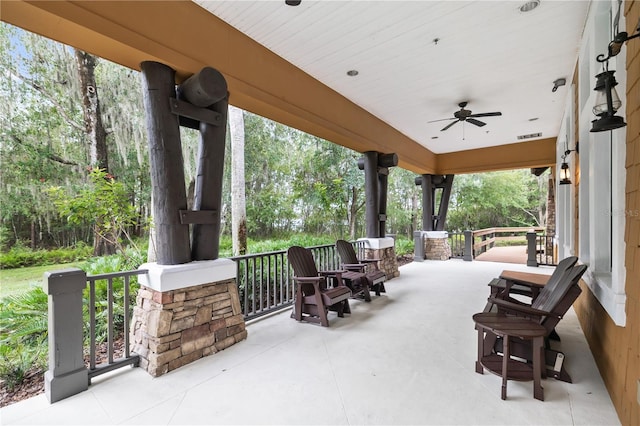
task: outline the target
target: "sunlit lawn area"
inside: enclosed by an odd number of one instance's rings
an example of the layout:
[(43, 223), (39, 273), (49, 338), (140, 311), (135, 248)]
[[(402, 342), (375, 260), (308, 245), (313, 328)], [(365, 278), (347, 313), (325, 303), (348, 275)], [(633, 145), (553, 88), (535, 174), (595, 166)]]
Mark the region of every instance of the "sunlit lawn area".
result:
[(47, 271), (51, 271), (74, 267), (81, 267), (84, 262), (73, 262), (69, 263), (19, 268), (11, 269), (0, 269), (0, 297), (4, 297), (21, 293), (34, 286), (42, 286), (43, 274)]

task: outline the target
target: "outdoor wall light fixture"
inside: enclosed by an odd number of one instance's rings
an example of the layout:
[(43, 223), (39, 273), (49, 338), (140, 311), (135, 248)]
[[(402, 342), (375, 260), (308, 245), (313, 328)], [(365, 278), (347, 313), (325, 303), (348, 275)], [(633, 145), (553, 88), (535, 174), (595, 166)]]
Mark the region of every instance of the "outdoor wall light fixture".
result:
[(561, 165), (560, 174), (560, 179), (559, 184), (561, 185), (565, 185), (573, 183), (570, 179), (570, 170), (568, 164), (564, 161)]
[(623, 118), (615, 115), (615, 114), (622, 104), (615, 88), (617, 84), (614, 75), (614, 71), (606, 70), (596, 76), (597, 80), (596, 87), (593, 89), (597, 92), (595, 104), (593, 108), (593, 113), (600, 118), (592, 121), (592, 125), (591, 132), (599, 132), (617, 129), (626, 126)]
[(622, 104), (618, 95), (614, 88), (617, 84), (614, 75), (614, 71), (608, 71), (608, 63), (609, 59), (619, 54), (625, 42), (635, 38), (640, 37), (640, 21), (637, 26), (635, 34), (629, 36), (628, 32), (618, 32), (618, 25), (622, 1), (618, 1), (618, 9), (614, 23), (614, 30), (616, 34), (610, 44), (609, 42), (607, 55), (601, 54), (597, 56), (596, 60), (604, 65), (604, 71), (596, 76), (597, 80), (595, 90), (597, 91), (596, 104), (593, 109), (593, 113), (600, 118), (592, 121), (592, 127), (591, 132), (599, 132), (617, 129), (626, 126), (623, 118), (615, 115), (616, 112)]
[(572, 152), (579, 152), (579, 144), (580, 143), (576, 142), (576, 146), (574, 150), (569, 150), (568, 147), (562, 156), (563, 163), (561, 164), (559, 176), (560, 178), (559, 185), (565, 185), (573, 183), (570, 178), (571, 174), (569, 166), (566, 161), (566, 157)]

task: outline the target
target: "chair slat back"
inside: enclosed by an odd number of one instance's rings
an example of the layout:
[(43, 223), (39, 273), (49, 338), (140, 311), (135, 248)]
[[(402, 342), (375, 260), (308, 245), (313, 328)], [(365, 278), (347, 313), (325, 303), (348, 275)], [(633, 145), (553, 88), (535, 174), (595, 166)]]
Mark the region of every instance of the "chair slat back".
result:
[(352, 244), (350, 242), (343, 240), (336, 240), (336, 248), (343, 264), (355, 264), (359, 263), (357, 256)]
[(566, 274), (573, 266), (577, 262), (578, 258), (574, 256), (571, 256), (566, 258), (559, 262), (554, 271), (549, 278), (546, 285), (544, 287), (540, 292), (536, 299), (532, 304), (533, 307), (536, 303), (541, 304), (547, 301), (550, 296), (555, 290), (556, 286), (561, 282), (563, 278)]
[(318, 271), (311, 251), (303, 247), (297, 246), (293, 246), (288, 249), (287, 253), (288, 259), (294, 271), (294, 276), (305, 277), (314, 277), (318, 276)]
[[(287, 254), (288, 259), (294, 271), (294, 279), (297, 277), (318, 277), (319, 274), (311, 251), (303, 247), (297, 246), (293, 246), (288, 249)], [(313, 284), (306, 282), (308, 283), (300, 283), (300, 288), (304, 296), (313, 295), (315, 291)], [(325, 283), (321, 283), (319, 288), (325, 288)]]
[[(564, 273), (556, 282), (547, 284), (534, 301), (531, 306), (542, 311), (551, 312), (562, 315), (566, 312), (556, 312), (557, 307), (563, 299), (572, 286), (577, 284), (581, 277), (587, 269), (587, 265), (579, 265), (571, 268)], [(548, 284), (553, 284), (553, 288), (547, 289)]]

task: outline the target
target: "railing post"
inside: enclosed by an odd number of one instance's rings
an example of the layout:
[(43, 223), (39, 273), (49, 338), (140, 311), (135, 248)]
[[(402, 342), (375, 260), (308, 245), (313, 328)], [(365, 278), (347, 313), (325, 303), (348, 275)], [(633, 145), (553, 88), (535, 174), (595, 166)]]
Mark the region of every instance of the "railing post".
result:
[(473, 259), (473, 232), (470, 230), (465, 230), (464, 233), (464, 241), (463, 260), (466, 261), (472, 261)]
[(425, 256), (424, 250), (423, 231), (414, 231), (414, 261), (421, 262), (424, 260)]
[(83, 354), (83, 290), (86, 286), (87, 279), (84, 271), (74, 268), (44, 273), (44, 280), (43, 289), (48, 295), (48, 327), (49, 365), (45, 375), (45, 393), (50, 404), (86, 390), (89, 384), (88, 371), (84, 363)]
[(533, 266), (538, 267), (537, 257), (537, 253), (536, 244), (537, 234), (532, 231), (526, 233), (527, 239), (527, 266)]

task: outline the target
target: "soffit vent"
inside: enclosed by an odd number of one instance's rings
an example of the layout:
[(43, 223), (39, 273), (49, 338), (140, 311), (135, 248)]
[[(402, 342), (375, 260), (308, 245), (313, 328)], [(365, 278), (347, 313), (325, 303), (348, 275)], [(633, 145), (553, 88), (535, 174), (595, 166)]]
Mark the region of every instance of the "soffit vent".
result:
[(534, 138), (541, 137), (542, 134), (540, 132), (538, 133), (534, 133), (530, 134), (522, 135), (517, 136), (517, 139), (520, 140), (530, 139)]

